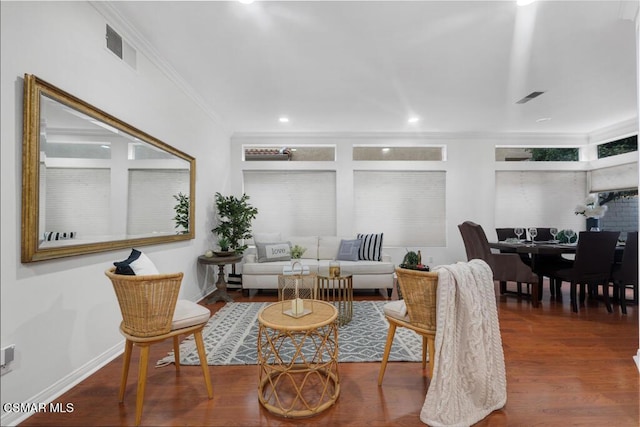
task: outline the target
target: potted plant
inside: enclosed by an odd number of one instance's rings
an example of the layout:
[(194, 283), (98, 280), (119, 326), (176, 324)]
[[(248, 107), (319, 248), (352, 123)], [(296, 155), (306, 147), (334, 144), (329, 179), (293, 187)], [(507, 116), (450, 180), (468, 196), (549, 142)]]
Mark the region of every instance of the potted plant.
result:
[(180, 192), (176, 195), (173, 195), (174, 199), (178, 200), (178, 204), (173, 207), (177, 215), (173, 218), (176, 224), (174, 228), (182, 227), (184, 229), (178, 231), (178, 234), (184, 234), (188, 233), (189, 229), (189, 196)]
[(225, 252), (229, 250), (229, 241), (228, 239), (224, 237), (220, 237), (218, 240), (218, 244), (220, 247), (221, 251)]
[(252, 237), (251, 232), (251, 223), (258, 213), (257, 209), (248, 203), (249, 196), (244, 194), (239, 198), (232, 196), (224, 196), (218, 192), (215, 195), (217, 220), (218, 224), (212, 231), (219, 237), (219, 245), (221, 238), (225, 238), (229, 248), (239, 254), (242, 254), (247, 247), (243, 241)]

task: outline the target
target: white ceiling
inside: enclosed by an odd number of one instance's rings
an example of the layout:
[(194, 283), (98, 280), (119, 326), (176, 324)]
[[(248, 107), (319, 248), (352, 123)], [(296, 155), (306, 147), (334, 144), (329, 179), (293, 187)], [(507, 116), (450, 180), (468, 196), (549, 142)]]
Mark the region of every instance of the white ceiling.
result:
[[(635, 28), (638, 1), (541, 1), (519, 8), (514, 1), (259, 1), (247, 6), (238, 2), (111, 1), (110, 7), (186, 82), (204, 105), (222, 119), (231, 132), (297, 131), (360, 132), (551, 132), (586, 133), (638, 117)], [(546, 91), (541, 97), (522, 105), (515, 102), (534, 91)], [(412, 114), (421, 118), (416, 124), (407, 124), (407, 120)], [(285, 114), (291, 121), (283, 125), (277, 119)]]

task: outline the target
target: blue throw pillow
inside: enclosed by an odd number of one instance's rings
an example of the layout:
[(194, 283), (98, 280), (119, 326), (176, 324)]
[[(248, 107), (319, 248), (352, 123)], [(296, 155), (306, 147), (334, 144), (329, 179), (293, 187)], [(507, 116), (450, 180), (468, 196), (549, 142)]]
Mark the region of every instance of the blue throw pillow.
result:
[(349, 261), (358, 261), (359, 257), (359, 252), (362, 241), (361, 239), (357, 239), (349, 240), (342, 239), (339, 248), (336, 260)]

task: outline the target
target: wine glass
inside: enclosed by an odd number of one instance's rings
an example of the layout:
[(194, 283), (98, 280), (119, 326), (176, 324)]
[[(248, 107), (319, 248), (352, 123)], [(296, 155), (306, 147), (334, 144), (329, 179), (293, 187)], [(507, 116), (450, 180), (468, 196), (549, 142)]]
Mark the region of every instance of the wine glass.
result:
[(524, 232), (524, 229), (522, 227), (518, 227), (514, 229), (514, 233), (515, 233), (519, 241), (521, 240), (521, 236)]
[(553, 242), (557, 242), (556, 237), (558, 233), (558, 229), (556, 228), (550, 228), (549, 231), (552, 236), (553, 240)]
[(570, 229), (566, 229), (568, 230), (565, 230), (565, 236), (567, 237), (568, 243), (572, 243), (572, 239), (574, 238), (576, 234), (574, 230)]
[(533, 227), (528, 229), (530, 237), (531, 235), (532, 243), (535, 241), (535, 237), (536, 237), (538, 233), (537, 228)]

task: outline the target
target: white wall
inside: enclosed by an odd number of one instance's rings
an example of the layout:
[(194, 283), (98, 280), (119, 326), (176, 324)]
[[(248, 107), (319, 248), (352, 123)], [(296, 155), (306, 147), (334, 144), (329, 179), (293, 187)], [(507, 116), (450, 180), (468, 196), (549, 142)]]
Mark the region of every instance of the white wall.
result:
[[(125, 258), (129, 250), (122, 250), (26, 264), (20, 264), (22, 104), (23, 73), (33, 74), (197, 158), (195, 240), (142, 248), (163, 271), (185, 271), (181, 297), (197, 301), (208, 291), (202, 288), (204, 272), (196, 263), (197, 256), (212, 246), (212, 217), (214, 192), (228, 192), (229, 135), (215, 120), (212, 114), (206, 112), (142, 52), (138, 51), (136, 71), (124, 63), (105, 48), (105, 19), (91, 4), (83, 2), (2, 2), (1, 6), (1, 194), (1, 347), (15, 343), (15, 359), (1, 381), (1, 402), (45, 402), (122, 351), (122, 336), (117, 332), (121, 318), (112, 287), (103, 272), (113, 261)], [(2, 413), (1, 425), (16, 423), (18, 415)], [(108, 22), (118, 30), (118, 23)]]

